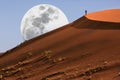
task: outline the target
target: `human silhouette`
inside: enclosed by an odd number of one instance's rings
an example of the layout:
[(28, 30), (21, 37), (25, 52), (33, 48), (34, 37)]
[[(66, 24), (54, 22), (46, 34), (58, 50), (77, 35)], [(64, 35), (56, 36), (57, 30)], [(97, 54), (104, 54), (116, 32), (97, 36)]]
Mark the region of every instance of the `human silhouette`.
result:
[(87, 15), (87, 10), (85, 10), (85, 15)]

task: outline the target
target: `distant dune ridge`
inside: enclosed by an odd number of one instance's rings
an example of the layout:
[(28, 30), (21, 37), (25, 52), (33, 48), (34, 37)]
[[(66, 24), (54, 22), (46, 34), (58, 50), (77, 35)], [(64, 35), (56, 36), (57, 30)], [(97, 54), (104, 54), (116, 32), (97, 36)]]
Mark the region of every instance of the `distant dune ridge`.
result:
[(119, 37), (120, 31), (120, 9), (113, 9), (109, 10), (106, 10), (88, 14), (71, 23), (60, 28), (43, 35), (24, 42), (16, 47), (8, 51), (1, 56), (0, 57), (0, 80), (53, 80), (120, 80), (120, 35)]

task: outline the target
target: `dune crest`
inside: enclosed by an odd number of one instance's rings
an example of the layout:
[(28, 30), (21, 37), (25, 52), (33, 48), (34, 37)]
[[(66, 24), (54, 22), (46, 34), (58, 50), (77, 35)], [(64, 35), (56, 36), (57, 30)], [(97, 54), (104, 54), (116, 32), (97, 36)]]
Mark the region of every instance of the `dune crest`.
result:
[(85, 16), (88, 18), (94, 20), (102, 21), (113, 22), (120, 22), (120, 9), (114, 9), (110, 10), (106, 10), (98, 12), (91, 13)]

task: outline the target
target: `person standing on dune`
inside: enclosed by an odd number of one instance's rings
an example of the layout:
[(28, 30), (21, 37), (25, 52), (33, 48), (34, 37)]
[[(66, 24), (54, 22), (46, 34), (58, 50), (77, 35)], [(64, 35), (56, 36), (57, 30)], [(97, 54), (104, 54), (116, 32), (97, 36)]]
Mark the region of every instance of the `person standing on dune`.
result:
[(85, 10), (85, 15), (87, 15), (87, 10)]

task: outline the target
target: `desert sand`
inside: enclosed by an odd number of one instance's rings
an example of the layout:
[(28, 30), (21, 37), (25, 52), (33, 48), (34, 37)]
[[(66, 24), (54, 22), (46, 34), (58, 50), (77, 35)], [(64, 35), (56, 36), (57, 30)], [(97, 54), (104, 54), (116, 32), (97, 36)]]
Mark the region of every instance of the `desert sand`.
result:
[(24, 42), (14, 48), (10, 50), (9, 50), (0, 56), (0, 80), (120, 80), (120, 35), (119, 37), (120, 31), (120, 9), (113, 9), (109, 10), (106, 10), (88, 14), (85, 16), (83, 16), (75, 21), (71, 23), (60, 28), (43, 35)]

